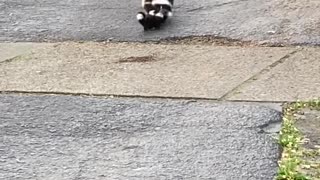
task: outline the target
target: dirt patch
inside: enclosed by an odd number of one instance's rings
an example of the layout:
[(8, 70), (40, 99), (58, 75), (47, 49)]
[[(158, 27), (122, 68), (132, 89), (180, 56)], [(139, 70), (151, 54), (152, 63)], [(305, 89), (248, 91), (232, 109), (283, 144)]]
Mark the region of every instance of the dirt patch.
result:
[(304, 145), (309, 148), (315, 148), (316, 146), (320, 146), (320, 111), (307, 109), (303, 109), (298, 116), (296, 124), (300, 132), (306, 136), (308, 140)]
[(153, 57), (155, 56), (149, 55), (151, 56), (142, 56), (136, 57), (132, 56), (125, 58), (121, 59), (116, 63), (142, 63), (153, 62), (157, 60)]
[(317, 179), (320, 179), (320, 111), (315, 109), (304, 108), (296, 116), (297, 121), (296, 122), (296, 126), (298, 129), (302, 134), (305, 139), (305, 140), (302, 146), (303, 148), (302, 154), (301, 154), (303, 162), (301, 166), (300, 167), (300, 171), (309, 176), (313, 177)]
[(234, 39), (226, 37), (209, 35), (203, 35), (201, 36), (194, 36), (176, 37), (172, 37), (156, 40), (142, 41), (132, 42), (112, 40), (104, 41), (102, 42), (107, 43), (121, 43), (150, 44), (156, 44), (173, 45), (171, 44), (178, 45), (200, 45), (221, 46), (226, 46), (247, 47), (294, 47), (300, 44), (296, 44), (290, 45), (279, 43), (273, 43), (265, 41), (246, 41), (238, 39)]
[(168, 38), (161, 41), (160, 43), (167, 44), (165, 43), (172, 44), (177, 44), (204, 45), (226, 46), (262, 46), (267, 44), (260, 44), (255, 42), (249, 41), (245, 41), (223, 37), (213, 36), (191, 36), (189, 37), (182, 37)]

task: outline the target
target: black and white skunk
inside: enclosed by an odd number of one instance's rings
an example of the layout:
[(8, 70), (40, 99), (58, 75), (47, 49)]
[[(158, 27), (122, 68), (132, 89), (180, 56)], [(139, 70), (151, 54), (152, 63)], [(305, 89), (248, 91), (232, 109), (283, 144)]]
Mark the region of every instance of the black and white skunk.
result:
[(147, 30), (155, 28), (160, 28), (161, 24), (165, 22), (167, 19), (173, 15), (172, 10), (173, 4), (173, 0), (142, 0), (142, 7), (144, 8), (145, 12), (139, 12), (137, 15), (137, 19), (139, 22), (144, 28), (144, 30)]

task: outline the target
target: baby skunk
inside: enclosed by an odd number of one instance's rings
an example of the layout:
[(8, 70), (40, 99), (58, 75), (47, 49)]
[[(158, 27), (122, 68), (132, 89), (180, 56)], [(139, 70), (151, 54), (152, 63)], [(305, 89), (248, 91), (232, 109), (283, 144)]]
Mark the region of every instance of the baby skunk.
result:
[(167, 18), (172, 16), (172, 12), (173, 0), (142, 0), (142, 7), (144, 8), (145, 12), (139, 12), (137, 15), (137, 19), (139, 22), (144, 28), (144, 30), (147, 30), (155, 28), (157, 29), (160, 28), (161, 24), (165, 22)]

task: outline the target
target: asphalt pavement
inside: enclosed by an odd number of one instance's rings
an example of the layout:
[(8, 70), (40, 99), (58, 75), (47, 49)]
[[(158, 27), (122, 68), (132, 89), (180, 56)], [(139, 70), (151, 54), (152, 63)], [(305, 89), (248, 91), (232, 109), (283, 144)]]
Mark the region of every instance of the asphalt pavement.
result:
[(265, 131), (269, 125), (278, 124), (281, 120), (281, 114), (277, 111), (264, 106), (238, 104), (183, 101), (131, 99), (103, 98), (47, 95), (40, 96), (28, 95), (15, 95), (1, 94), (0, 99), (0, 179), (22, 180), (33, 179), (75, 179), (79, 180), (102, 179), (114, 180), (141, 179), (210, 179), (247, 180), (252, 179), (271, 180), (276, 173), (278, 160), (280, 151), (269, 131)]
[(89, 40), (99, 41), (110, 40), (133, 41), (156, 40), (173, 37), (179, 37), (207, 35), (250, 41), (292, 44), (307, 44), (311, 45), (320, 43), (320, 24), (319, 15), (320, 1), (314, 0), (302, 0), (298, 1), (284, 0), (283, 1), (273, 0), (176, 0), (174, 10), (174, 18), (170, 21), (159, 31), (144, 32), (142, 28), (137, 22), (135, 18), (137, 12), (141, 10), (141, 4), (140, 0), (131, 1), (125, 0), (108, 1), (94, 0), (71, 0), (67, 1), (55, 0), (0, 0), (0, 42), (11, 41), (64, 41), (68, 40), (85, 41)]

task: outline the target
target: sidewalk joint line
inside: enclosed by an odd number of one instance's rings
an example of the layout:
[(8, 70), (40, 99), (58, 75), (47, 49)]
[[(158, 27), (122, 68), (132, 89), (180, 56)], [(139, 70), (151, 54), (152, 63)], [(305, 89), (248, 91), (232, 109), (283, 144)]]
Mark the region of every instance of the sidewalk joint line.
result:
[(0, 91), (0, 95), (15, 95), (19, 94), (24, 95), (53, 95), (82, 97), (95, 97), (116, 98), (128, 98), (132, 99), (134, 98), (149, 99), (176, 100), (180, 100), (192, 102), (202, 101), (219, 102), (225, 102), (246, 103), (276, 103), (280, 104), (294, 102), (296, 101), (268, 101), (248, 100), (227, 100), (216, 98), (193, 97), (187, 97), (167, 96), (157, 96), (137, 95), (130, 95), (110, 94), (102, 94), (82, 93), (62, 92), (56, 92), (36, 91)]
[(18, 55), (16, 56), (15, 56), (11, 58), (5, 59), (5, 60), (0, 62), (0, 65), (7, 63), (10, 63), (21, 57), (23, 55)]
[(268, 65), (257, 73), (252, 76), (239, 84), (235, 87), (229, 91), (219, 98), (219, 100), (225, 100), (229, 98), (235, 92), (240, 89), (245, 85), (250, 83), (251, 82), (256, 81), (260, 76), (265, 74), (265, 73), (269, 72), (274, 68), (278, 66), (278, 65), (283, 63), (293, 55), (301, 51), (302, 51), (302, 49), (298, 49), (291, 52), (282, 57), (278, 60), (269, 65)]

